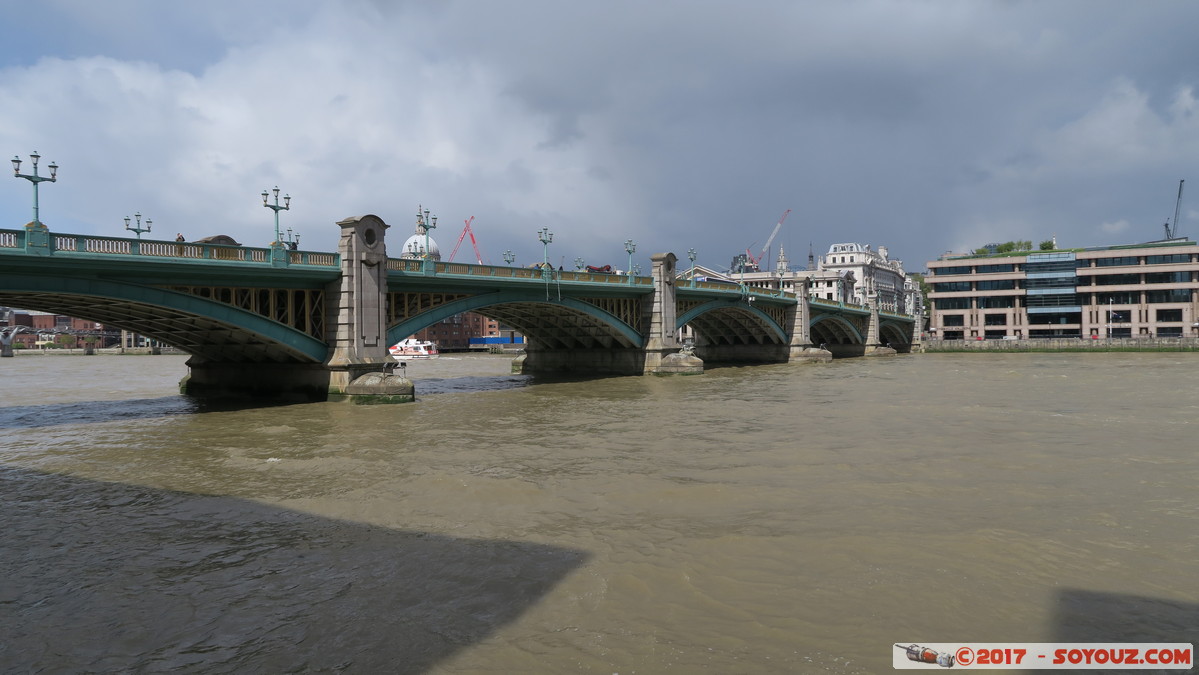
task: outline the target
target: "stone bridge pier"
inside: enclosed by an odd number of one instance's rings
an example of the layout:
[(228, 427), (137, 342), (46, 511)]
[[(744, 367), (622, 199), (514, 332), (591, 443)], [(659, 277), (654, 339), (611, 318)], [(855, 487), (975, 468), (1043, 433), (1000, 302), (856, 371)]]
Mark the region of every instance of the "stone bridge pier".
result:
[(788, 348), (788, 360), (803, 362), (827, 362), (833, 359), (832, 353), (812, 342), (810, 325), (811, 319), (811, 308), (807, 300), (809, 296), (810, 280), (805, 278), (800, 281), (795, 290), (796, 295), (800, 300), (795, 306), (791, 329), (791, 339)]
[(410, 380), (390, 372), (395, 363), (388, 352), (386, 313), (387, 275), (386, 231), (389, 226), (376, 215), (344, 219), (336, 224), (341, 228), (338, 248), (341, 264), (340, 277), (325, 288), (326, 341), (330, 348), (324, 363), (224, 363), (192, 358), (188, 362), (190, 372), (180, 386), (183, 393), (276, 394), (282, 392), (318, 400), (348, 400), (358, 403), (386, 403), (414, 401), (414, 388)]

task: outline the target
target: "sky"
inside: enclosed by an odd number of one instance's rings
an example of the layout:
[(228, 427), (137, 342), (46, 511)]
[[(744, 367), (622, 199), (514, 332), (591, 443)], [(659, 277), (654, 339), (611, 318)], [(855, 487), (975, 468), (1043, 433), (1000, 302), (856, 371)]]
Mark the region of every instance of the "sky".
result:
[[(1180, 180), (1194, 180), (1184, 189), (1176, 234), (1199, 237), (1199, 3), (1182, 0), (827, 0), (669, 0), (584, 3), (545, 0), (408, 2), (380, 0), (208, 0), (189, 3), (146, 0), (0, 0), (0, 151), (21, 157), (25, 174), (33, 152), (58, 165), (58, 182), (39, 184), (40, 218), (52, 231), (125, 237), (124, 218), (138, 212), (155, 223), (149, 239), (229, 234), (245, 245), (264, 246), (274, 239), (274, 212), (262, 206), (261, 192), (278, 186), (292, 201), (279, 223), (301, 235), (301, 249), (335, 251), (340, 219), (374, 213), (388, 223), (389, 254), (397, 257), (421, 207), (439, 217), (433, 235), (446, 259), (475, 262), (469, 238), (457, 245), (469, 217), (484, 263), (499, 264), (508, 249), (523, 263), (628, 265), (625, 240), (636, 242), (633, 262), (648, 271), (650, 254), (695, 250), (698, 264), (724, 270), (743, 251), (773, 259), (782, 245), (793, 268), (840, 242), (884, 247), (912, 273), (946, 252), (966, 252), (992, 242), (1054, 240), (1063, 248), (1160, 240), (1175, 211)], [(0, 183), (0, 229), (17, 229), (32, 219), (32, 184), (12, 176)], [(547, 248), (537, 237), (544, 228), (554, 234)], [(770, 233), (790, 210), (768, 250)]]

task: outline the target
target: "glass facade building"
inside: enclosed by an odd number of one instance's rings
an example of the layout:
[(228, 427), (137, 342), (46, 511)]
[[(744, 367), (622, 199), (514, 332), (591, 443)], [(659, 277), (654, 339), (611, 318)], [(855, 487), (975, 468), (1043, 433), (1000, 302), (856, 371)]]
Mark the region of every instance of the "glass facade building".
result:
[(1132, 245), (1012, 254), (945, 256), (928, 264), (930, 311), (929, 337), (936, 339), (987, 339), (1145, 337), (1199, 337), (1199, 245), (1190, 240), (1176, 239)]

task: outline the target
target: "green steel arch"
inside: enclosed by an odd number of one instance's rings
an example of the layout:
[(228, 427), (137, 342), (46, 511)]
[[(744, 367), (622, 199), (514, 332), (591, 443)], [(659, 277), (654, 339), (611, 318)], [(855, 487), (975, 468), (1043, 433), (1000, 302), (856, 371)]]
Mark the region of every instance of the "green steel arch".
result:
[[(859, 330), (850, 322), (835, 314), (825, 314), (814, 314), (809, 323), (809, 330), (823, 334), (827, 331), (832, 334), (853, 338), (855, 344), (864, 344), (866, 341)], [(828, 329), (820, 325), (827, 322), (831, 325)], [(815, 335), (812, 342), (816, 342)]]
[(754, 317), (762, 324), (766, 326), (769, 335), (784, 343), (790, 340), (790, 334), (769, 315), (750, 304), (739, 300), (730, 300), (723, 299), (710, 301), (694, 307), (677, 317), (675, 329), (680, 330), (685, 326), (706, 314), (726, 310), (736, 310), (740, 312), (747, 313)]
[(60, 276), (0, 273), (0, 304), (39, 309), (96, 321), (163, 341), (186, 352), (218, 360), (257, 362), (324, 362), (329, 347), (323, 342), (283, 324), (221, 302), (150, 286), (95, 279)]
[(901, 321), (883, 319), (880, 323), (879, 332), (881, 338), (887, 337), (886, 342), (894, 342), (898, 344), (906, 344), (911, 343), (911, 332), (913, 327), (911, 321), (906, 324)]
[[(567, 297), (546, 299), (540, 291), (534, 292), (517, 290), (495, 292), (475, 295), (445, 303), (390, 327), (387, 332), (388, 344), (394, 344), (422, 329), (461, 313), (505, 305), (548, 305), (561, 307), (594, 319), (602, 325), (615, 337), (622, 338), (634, 348), (642, 348), (646, 339), (632, 327), (614, 315), (590, 303)], [(536, 339), (536, 322), (524, 325), (522, 332), (527, 338)]]

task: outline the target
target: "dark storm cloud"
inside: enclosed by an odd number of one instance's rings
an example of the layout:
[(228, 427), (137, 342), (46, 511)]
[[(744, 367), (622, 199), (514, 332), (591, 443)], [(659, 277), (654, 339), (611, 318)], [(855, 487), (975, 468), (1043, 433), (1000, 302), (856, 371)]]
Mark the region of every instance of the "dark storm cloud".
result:
[[(117, 150), (148, 153), (159, 169), (139, 179), (150, 193), (156, 180), (188, 185), (207, 216), (262, 229), (252, 211), (213, 207), (240, 181), (290, 183), (318, 226), (357, 211), (381, 213), (403, 231), (418, 200), (444, 212), (443, 248), (451, 245), (462, 219), (474, 214), (484, 247), (539, 257), (536, 229), (554, 227), (560, 257), (612, 262), (625, 237), (639, 241), (639, 252), (700, 250), (701, 262), (720, 266), (746, 247), (762, 245), (783, 210), (794, 209), (779, 239), (796, 262), (841, 240), (886, 246), (914, 271), (932, 256), (997, 240), (1050, 238), (1072, 246), (1122, 243), (1160, 236), (1162, 215), (1172, 215), (1177, 181), (1191, 173), (1199, 148), (1196, 89), (1199, 48), (1191, 35), (1199, 5), (1162, 2), (859, 2), (652, 3), (489, 2), (282, 4), (249, 14), (233, 2), (135, 13), (136, 1), (90, 30), (75, 16), (42, 54), (69, 59), (56, 65), (22, 57), (0, 72), (0, 91), (17, 102), (42, 94), (74, 109), (31, 123), (27, 103), (8, 113), (4, 142), (15, 151), (64, 139), (80, 123), (121, 131), (92, 141), (98, 167)], [(97, 91), (71, 80), (95, 72), (92, 56), (102, 56), (124, 89)], [(122, 43), (122, 23), (134, 34), (164, 34), (185, 20), (189, 27), (134, 49)], [(1181, 231), (1199, 234), (1198, 210), (1184, 206)], [(148, 107), (139, 125), (122, 124), (131, 106)], [(82, 86), (87, 95), (68, 100), (58, 92)], [(23, 206), (5, 205), (5, 215), (16, 222)], [(57, 17), (80, 4), (50, 4)], [(65, 47), (87, 43), (96, 53)]]

